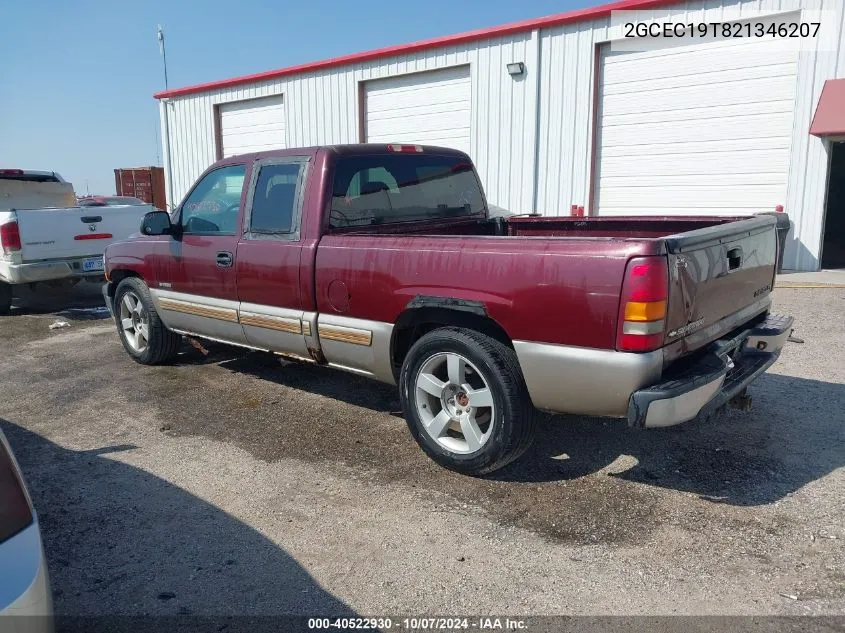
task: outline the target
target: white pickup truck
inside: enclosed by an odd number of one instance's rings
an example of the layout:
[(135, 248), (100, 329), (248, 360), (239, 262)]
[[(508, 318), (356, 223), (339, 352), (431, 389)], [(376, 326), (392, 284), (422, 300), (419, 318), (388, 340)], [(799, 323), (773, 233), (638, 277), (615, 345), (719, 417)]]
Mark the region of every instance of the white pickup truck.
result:
[(12, 169), (0, 169), (0, 315), (10, 310), (14, 285), (45, 283), (52, 285), (73, 284), (82, 279), (97, 281), (103, 278), (103, 254), (106, 246), (138, 232), (143, 216), (154, 208), (150, 205), (129, 205), (90, 207), (79, 207), (72, 185), (53, 172)]

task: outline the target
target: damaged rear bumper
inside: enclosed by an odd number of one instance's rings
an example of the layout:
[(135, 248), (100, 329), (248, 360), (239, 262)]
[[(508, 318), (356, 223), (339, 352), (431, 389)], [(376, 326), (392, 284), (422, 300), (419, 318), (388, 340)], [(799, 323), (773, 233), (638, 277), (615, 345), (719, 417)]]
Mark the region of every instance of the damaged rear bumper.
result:
[(638, 390), (631, 395), (628, 408), (628, 421), (631, 426), (642, 428), (673, 426), (713, 412), (744, 393), (745, 388), (775, 362), (792, 330), (793, 320), (791, 316), (769, 315), (765, 321), (729, 339), (721, 339), (713, 343), (707, 353), (691, 365), (677, 369), (668, 375), (660, 383)]

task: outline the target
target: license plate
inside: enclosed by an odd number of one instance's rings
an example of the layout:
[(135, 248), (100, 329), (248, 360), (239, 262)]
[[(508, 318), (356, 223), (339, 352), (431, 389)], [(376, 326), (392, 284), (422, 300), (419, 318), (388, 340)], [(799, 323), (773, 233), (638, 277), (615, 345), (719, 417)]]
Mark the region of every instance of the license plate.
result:
[(83, 272), (104, 271), (104, 260), (102, 256), (83, 260), (82, 264), (82, 268)]

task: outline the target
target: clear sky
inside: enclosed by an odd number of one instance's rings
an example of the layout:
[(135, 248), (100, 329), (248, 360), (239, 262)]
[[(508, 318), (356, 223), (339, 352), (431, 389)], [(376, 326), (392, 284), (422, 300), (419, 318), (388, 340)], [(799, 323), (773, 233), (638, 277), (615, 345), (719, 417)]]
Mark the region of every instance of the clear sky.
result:
[(0, 11), (0, 167), (55, 170), (73, 183), (77, 193), (114, 193), (114, 168), (160, 164), (157, 103), (151, 95), (165, 86), (156, 35), (156, 24), (162, 24), (166, 38), (169, 84), (171, 88), (272, 69), (325, 58), (602, 4), (602, 0), (311, 0), (143, 0), (1, 0)]

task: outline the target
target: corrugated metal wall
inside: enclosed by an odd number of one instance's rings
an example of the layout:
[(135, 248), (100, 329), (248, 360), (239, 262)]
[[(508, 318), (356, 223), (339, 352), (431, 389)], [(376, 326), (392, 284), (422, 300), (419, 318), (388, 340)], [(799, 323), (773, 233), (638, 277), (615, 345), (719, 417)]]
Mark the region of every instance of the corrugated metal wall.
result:
[[(595, 45), (619, 36), (611, 31), (608, 19), (545, 30), (540, 38), (542, 60), (540, 94), (540, 111), (537, 210), (546, 215), (568, 214), (571, 204), (589, 206), (592, 166), (592, 139), (595, 60)], [(829, 32), (833, 40), (816, 43), (824, 50), (802, 51), (799, 56), (799, 70), (787, 199), (782, 202), (795, 224), (785, 254), (784, 264), (788, 268), (812, 270), (818, 267), (824, 212), (824, 197), (827, 179), (828, 142), (809, 135), (808, 130), (825, 80), (845, 75), (845, 46), (842, 42), (845, 31), (845, 4), (840, 0), (750, 0), (739, 2), (728, 1), (687, 2), (666, 9), (641, 12), (641, 19), (659, 21), (669, 16), (688, 22), (717, 21), (725, 19), (725, 9), (738, 8), (741, 14), (752, 16), (757, 12), (789, 12), (811, 5), (836, 15), (837, 27)]]
[[(589, 206), (593, 155), (593, 121), (596, 44), (617, 36), (607, 18), (453, 46), (172, 99), (162, 110), (169, 112), (172, 200), (179, 201), (199, 174), (216, 159), (213, 118), (214, 104), (284, 93), (288, 147), (358, 142), (359, 117), (358, 88), (359, 81), (467, 64), (472, 68), (472, 110), (471, 155), (480, 172), (490, 203), (518, 212), (538, 211), (546, 215), (568, 215), (571, 204)], [(726, 18), (726, 10), (739, 8), (742, 15), (753, 16), (755, 12), (788, 12), (812, 5), (836, 14), (836, 28), (830, 31), (836, 40), (818, 43), (823, 50), (801, 52), (787, 200), (783, 201), (795, 224), (785, 258), (786, 267), (812, 270), (818, 267), (829, 151), (828, 143), (807, 133), (825, 79), (845, 76), (845, 4), (840, 0), (691, 0), (666, 9), (643, 12), (643, 19), (682, 18), (686, 21), (718, 21)], [(524, 61), (527, 73), (515, 78), (506, 73), (507, 62)]]
[(358, 83), (366, 80), (469, 64), (471, 68), (473, 112), (471, 138), (471, 152), (491, 201), (506, 208), (527, 212), (533, 208), (534, 164), (534, 138), (536, 110), (536, 73), (532, 69), (517, 79), (507, 74), (505, 66), (510, 61), (536, 60), (537, 34), (528, 32), (511, 37), (428, 51), (266, 82), (177, 98), (162, 106), (168, 110), (174, 200), (180, 200), (199, 174), (216, 160), (213, 117), (214, 105), (276, 94), (285, 94), (287, 147), (358, 142), (359, 118)]

